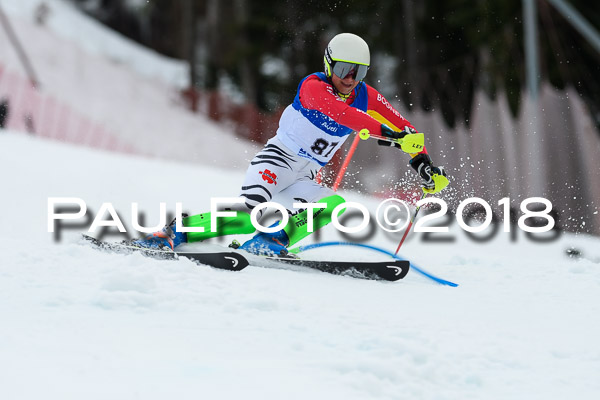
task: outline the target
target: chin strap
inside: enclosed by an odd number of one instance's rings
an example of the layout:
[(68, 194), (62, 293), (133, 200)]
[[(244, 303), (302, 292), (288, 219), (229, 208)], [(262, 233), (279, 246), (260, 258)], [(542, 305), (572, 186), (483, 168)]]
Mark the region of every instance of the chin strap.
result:
[(331, 77), (328, 77), (328, 80), (332, 87), (335, 94), (345, 101), (346, 100), (351, 96), (354, 90), (354, 89), (347, 94), (344, 94), (338, 91), (333, 82)]
[(340, 92), (336, 89), (334, 85), (332, 85), (336, 94), (345, 101), (346, 100), (351, 96), (352, 92), (352, 90), (350, 93), (346, 94), (344, 94)]

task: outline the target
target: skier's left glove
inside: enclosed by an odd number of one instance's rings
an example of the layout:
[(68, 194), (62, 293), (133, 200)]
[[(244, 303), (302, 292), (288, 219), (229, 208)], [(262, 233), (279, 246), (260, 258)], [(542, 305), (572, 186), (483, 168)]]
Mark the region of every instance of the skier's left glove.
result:
[(433, 166), (431, 159), (427, 153), (421, 153), (411, 159), (410, 164), (423, 180), (422, 184), (424, 193), (432, 194), (437, 193), (447, 187), (449, 183), (444, 167), (437, 167)]
[[(381, 136), (396, 139), (403, 137), (408, 133), (418, 133), (415, 129), (407, 126), (403, 131), (399, 132), (395, 131), (383, 123), (381, 126)], [(401, 148), (400, 144), (387, 141), (383, 140), (378, 140), (377, 143), (382, 146), (389, 146), (393, 145), (398, 148)]]
[[(409, 154), (415, 154), (424, 151), (424, 133), (418, 133), (413, 127), (406, 126), (403, 131), (395, 131), (383, 124), (381, 126), (381, 137), (390, 138), (394, 142), (394, 146)], [(389, 146), (391, 145), (390, 141), (381, 139), (377, 141), (379, 145)]]

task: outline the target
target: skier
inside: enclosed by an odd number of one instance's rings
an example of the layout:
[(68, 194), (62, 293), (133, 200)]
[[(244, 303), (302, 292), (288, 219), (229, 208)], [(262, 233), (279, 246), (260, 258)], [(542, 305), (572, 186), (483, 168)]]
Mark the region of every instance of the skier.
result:
[[(370, 64), (370, 54), (368, 44), (359, 36), (349, 33), (342, 33), (335, 36), (326, 47), (324, 57), (324, 72), (313, 73), (301, 80), (294, 101), (284, 111), (279, 122), (277, 133), (251, 161), (239, 195), (245, 202), (235, 208), (236, 216), (219, 218), (217, 232), (210, 231), (211, 213), (205, 213), (183, 218), (183, 227), (204, 227), (204, 232), (177, 232), (175, 221), (158, 232), (134, 241), (134, 245), (142, 247), (174, 248), (183, 242), (194, 242), (229, 234), (249, 234), (256, 231), (251, 222), (250, 213), (258, 204), (270, 201), (277, 193), (283, 198), (309, 203), (324, 203), (325, 207), (313, 210), (305, 209), (290, 215), (288, 223), (275, 233), (258, 232), (254, 237), (242, 245), (242, 249), (256, 254), (271, 255), (287, 255), (287, 248), (309, 235), (307, 220), (308, 211), (313, 213), (314, 231), (330, 223), (333, 209), (344, 202), (343, 198), (314, 180), (319, 170), (328, 163), (353, 130), (394, 139), (417, 133), (416, 129), (375, 89), (363, 82)], [(411, 154), (410, 164), (421, 177), (424, 190), (430, 193), (438, 193), (448, 184), (444, 168), (434, 166), (424, 146), (420, 151)], [(392, 145), (387, 141), (379, 140), (380, 145)]]

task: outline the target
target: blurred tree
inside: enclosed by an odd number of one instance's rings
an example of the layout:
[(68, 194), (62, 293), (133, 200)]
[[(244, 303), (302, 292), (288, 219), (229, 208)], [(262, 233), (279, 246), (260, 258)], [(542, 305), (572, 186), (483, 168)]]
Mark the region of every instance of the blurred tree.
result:
[(77, 6), (85, 12), (109, 27), (132, 39), (147, 45), (142, 34), (142, 30), (140, 17), (135, 10), (128, 6), (129, 2), (117, 0), (70, 0)]
[[(568, 21), (553, 7), (545, 0), (539, 0), (540, 29), (542, 33), (541, 40), (540, 58), (542, 66), (542, 75), (557, 88), (563, 88), (568, 85), (573, 86), (584, 100), (591, 111), (598, 127), (600, 128), (600, 79), (600, 53), (572, 27)], [(583, 0), (567, 0), (589, 22), (600, 32), (600, 2)]]
[[(329, 39), (338, 32), (347, 31), (361, 35), (371, 46), (372, 64), (367, 81), (380, 89), (388, 96), (400, 96), (407, 108), (418, 107), (427, 110), (439, 110), (451, 126), (460, 121), (469, 122), (474, 92), (479, 87), (493, 99), (500, 90), (506, 92), (511, 110), (517, 114), (524, 86), (524, 66), (522, 0), (448, 0), (441, 2), (434, 0), (337, 0), (331, 1), (303, 0), (280, 2), (260, 0), (153, 0), (141, 4), (136, 0), (71, 0), (96, 18), (122, 33), (169, 56), (191, 60), (191, 83), (205, 89), (215, 89), (227, 83), (231, 90), (236, 88), (242, 98), (264, 110), (273, 111), (285, 106), (294, 94), (299, 80), (309, 73), (321, 70), (323, 49)], [(559, 89), (572, 84), (587, 103), (600, 126), (600, 55), (544, 0), (538, 0), (540, 54), (542, 78)], [(569, 0), (595, 27), (600, 27), (600, 3), (587, 0)]]

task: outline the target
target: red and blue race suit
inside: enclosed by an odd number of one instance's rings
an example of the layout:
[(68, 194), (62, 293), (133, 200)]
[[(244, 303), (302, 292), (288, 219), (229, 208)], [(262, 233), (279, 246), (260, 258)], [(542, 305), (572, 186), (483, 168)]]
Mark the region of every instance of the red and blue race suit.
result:
[(385, 124), (396, 131), (402, 131), (406, 127), (414, 128), (377, 90), (361, 81), (346, 100), (335, 93), (335, 89), (323, 73), (319, 72), (305, 77), (300, 83), (293, 103), (286, 108), (282, 114), (276, 136), (285, 146), (298, 155), (311, 160), (322, 166), (326, 165), (352, 132), (366, 129), (372, 134), (381, 135), (381, 123)]

